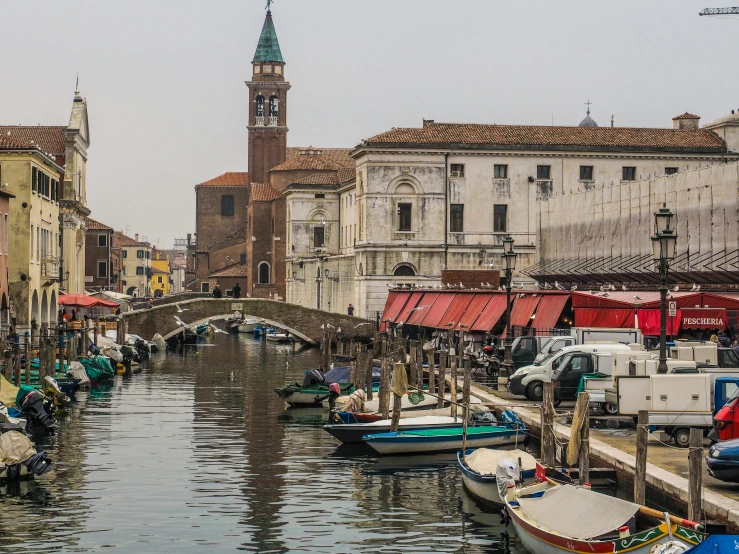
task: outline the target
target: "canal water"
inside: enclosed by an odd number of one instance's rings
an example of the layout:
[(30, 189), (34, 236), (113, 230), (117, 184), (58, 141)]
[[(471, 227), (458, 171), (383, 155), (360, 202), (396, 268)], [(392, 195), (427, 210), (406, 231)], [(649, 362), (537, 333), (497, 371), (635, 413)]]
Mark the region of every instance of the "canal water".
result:
[(327, 415), (321, 410), (287, 409), (272, 388), (302, 380), (304, 369), (317, 366), (317, 351), (293, 353), (291, 348), (256, 342), (247, 335), (233, 336), (218, 335), (206, 344), (186, 348), (182, 354), (155, 354), (140, 374), (116, 377), (113, 384), (81, 395), (60, 424), (56, 435), (39, 442), (54, 458), (55, 471), (17, 488), (0, 488), (0, 552), (95, 552), (192, 553), (241, 551), (267, 553), (432, 552), (525, 553), (513, 532), (507, 537), (498, 513), (477, 504), (463, 490), (453, 455), (378, 458), (363, 450), (343, 448), (321, 428)]

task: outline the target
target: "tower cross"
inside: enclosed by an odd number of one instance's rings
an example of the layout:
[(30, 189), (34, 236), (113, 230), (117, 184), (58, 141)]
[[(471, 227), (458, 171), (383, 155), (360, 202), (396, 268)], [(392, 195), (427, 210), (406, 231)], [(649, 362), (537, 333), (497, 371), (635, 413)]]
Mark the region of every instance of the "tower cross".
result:
[(588, 99), (589, 100), (585, 103), (587, 107), (587, 112), (586, 112), (589, 117), (590, 113), (590, 105), (592, 104), (590, 100)]

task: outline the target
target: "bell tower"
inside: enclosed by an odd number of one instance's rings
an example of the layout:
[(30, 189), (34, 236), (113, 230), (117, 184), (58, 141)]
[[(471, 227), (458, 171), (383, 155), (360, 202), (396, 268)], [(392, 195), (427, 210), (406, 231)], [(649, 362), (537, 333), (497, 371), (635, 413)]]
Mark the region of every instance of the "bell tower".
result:
[(249, 182), (254, 183), (268, 183), (268, 170), (286, 161), (287, 115), (287, 93), (291, 87), (285, 79), (285, 64), (280, 48), (269, 7), (270, 1), (256, 51), (252, 62), (253, 68), (252, 80), (245, 83), (249, 90), (248, 159)]

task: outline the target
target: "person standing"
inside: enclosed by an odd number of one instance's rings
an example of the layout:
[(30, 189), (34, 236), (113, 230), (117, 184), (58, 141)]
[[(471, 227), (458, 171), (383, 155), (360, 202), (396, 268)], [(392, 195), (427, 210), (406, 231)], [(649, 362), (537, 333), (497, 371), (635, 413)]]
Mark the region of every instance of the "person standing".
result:
[(353, 316), (354, 312), (354, 306), (350, 303), (348, 306), (347, 311), (349, 316)]
[(222, 298), (222, 292), (217, 284), (215, 286), (212, 293), (214, 298)]
[(240, 294), (241, 290), (240, 285), (237, 283), (236, 283), (233, 288), (233, 298), (238, 299), (240, 298)]

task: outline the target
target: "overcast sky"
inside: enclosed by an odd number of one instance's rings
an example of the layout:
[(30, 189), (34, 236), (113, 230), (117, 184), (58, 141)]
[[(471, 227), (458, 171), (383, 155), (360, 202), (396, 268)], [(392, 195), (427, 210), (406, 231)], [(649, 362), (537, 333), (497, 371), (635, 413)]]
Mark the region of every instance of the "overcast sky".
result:
[[(736, 54), (739, 50), (739, 18), (713, 18), (697, 16), (710, 0), (617, 1), (371, 0), (275, 0), (272, 11), (291, 87), (288, 99), (289, 146), (352, 147), (365, 138), (393, 127), (420, 126), (423, 116), (437, 121), (575, 125), (585, 116), (585, 100), (593, 101), (591, 116), (601, 125), (608, 125), (612, 113), (618, 126), (672, 126), (672, 117), (687, 110), (702, 116), (702, 124), (739, 107), (739, 74), (736, 70)], [(170, 248), (174, 237), (194, 231), (194, 185), (227, 171), (247, 171), (247, 79), (265, 13), (265, 0), (45, 0), (30, 2), (1, 0), (3, 50), (0, 124), (67, 124), (78, 71), (82, 95), (88, 99), (91, 133), (88, 167), (88, 202), (94, 219)]]

